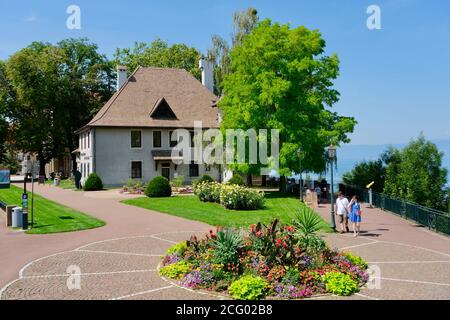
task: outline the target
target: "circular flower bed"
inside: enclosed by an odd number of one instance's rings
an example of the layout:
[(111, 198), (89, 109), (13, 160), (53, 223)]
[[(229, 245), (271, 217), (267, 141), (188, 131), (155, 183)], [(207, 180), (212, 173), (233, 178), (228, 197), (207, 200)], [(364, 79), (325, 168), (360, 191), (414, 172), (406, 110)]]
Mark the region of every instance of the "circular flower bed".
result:
[(358, 291), (361, 286), (367, 282), (367, 263), (359, 257), (329, 249), (321, 238), (312, 230), (305, 213), (293, 226), (283, 225), (276, 220), (268, 226), (262, 224), (252, 225), (246, 236), (237, 230), (218, 228), (201, 239), (192, 236), (190, 240), (178, 244), (169, 249), (161, 263), (159, 271), (162, 276), (176, 280), (182, 286), (193, 289), (202, 289), (230, 294), (234, 299), (245, 300), (253, 300), (268, 297), (287, 299), (296, 299), (307, 298), (317, 294), (331, 293), (339, 295), (350, 295)]

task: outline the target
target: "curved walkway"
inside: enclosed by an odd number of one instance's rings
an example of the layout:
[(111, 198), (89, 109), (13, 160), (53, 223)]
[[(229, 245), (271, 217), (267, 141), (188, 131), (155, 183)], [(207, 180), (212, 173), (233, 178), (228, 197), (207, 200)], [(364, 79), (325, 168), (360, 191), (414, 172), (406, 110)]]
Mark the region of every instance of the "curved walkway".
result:
[(156, 212), (152, 212), (141, 208), (126, 205), (118, 202), (126, 196), (118, 195), (117, 190), (85, 193), (86, 192), (73, 191), (46, 185), (39, 186), (35, 185), (35, 192), (42, 196), (98, 218), (106, 222), (105, 226), (99, 228), (75, 232), (41, 235), (31, 235), (25, 234), (21, 231), (15, 231), (5, 227), (4, 215), (0, 213), (0, 288), (17, 278), (18, 271), (26, 264), (41, 257), (60, 252), (72, 250), (81, 246), (95, 241), (168, 232), (188, 230), (201, 230), (208, 231), (211, 227), (201, 222), (192, 221)]
[[(91, 230), (55, 235), (26, 235), (20, 232), (7, 231), (3, 226), (0, 230), (1, 299), (217, 299), (221, 297), (187, 290), (165, 281), (157, 275), (156, 268), (164, 251), (174, 243), (186, 239), (193, 233), (202, 234), (210, 228), (204, 224), (121, 204), (119, 200), (123, 197), (114, 192), (89, 193), (77, 192), (42, 185), (36, 191), (43, 196), (93, 215), (108, 222), (105, 227)], [(426, 231), (409, 222), (385, 212), (366, 209), (364, 231), (361, 237), (354, 238), (349, 234), (327, 234), (326, 239), (331, 246), (360, 255), (376, 268), (379, 281), (375, 289), (364, 288), (361, 292), (347, 299), (450, 299), (450, 252), (449, 239)], [(80, 287), (69, 289), (71, 281), (70, 272), (79, 273)], [(329, 218), (329, 206), (317, 209), (324, 218)], [(343, 299), (339, 297), (324, 296), (316, 299)]]

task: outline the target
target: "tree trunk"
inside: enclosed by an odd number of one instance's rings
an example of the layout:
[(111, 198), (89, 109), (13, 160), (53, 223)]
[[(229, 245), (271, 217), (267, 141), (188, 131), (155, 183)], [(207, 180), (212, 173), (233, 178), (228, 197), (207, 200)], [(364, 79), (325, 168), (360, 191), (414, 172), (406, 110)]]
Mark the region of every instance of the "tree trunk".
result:
[(266, 187), (267, 185), (267, 175), (262, 175), (262, 180), (261, 185), (262, 187)]
[(252, 178), (252, 174), (247, 174), (247, 186), (251, 187), (253, 185)]
[(77, 167), (76, 154), (72, 153), (71, 153), (72, 169), (72, 173), (78, 169)]
[(40, 151), (38, 152), (39, 170), (39, 176), (45, 176), (45, 166), (47, 162), (42, 152)]
[(286, 177), (284, 176), (280, 176), (279, 183), (279, 191), (282, 192), (286, 192)]

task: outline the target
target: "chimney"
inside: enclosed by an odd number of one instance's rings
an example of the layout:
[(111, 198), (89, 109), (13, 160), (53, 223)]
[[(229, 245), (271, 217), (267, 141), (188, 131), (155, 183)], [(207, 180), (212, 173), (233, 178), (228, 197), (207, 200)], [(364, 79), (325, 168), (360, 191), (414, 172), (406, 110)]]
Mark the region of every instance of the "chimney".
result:
[(214, 66), (212, 62), (205, 59), (203, 56), (199, 62), (199, 67), (202, 72), (202, 84), (212, 92), (214, 92)]
[(122, 65), (118, 65), (116, 69), (117, 69), (117, 84), (116, 88), (118, 92), (126, 82), (128, 77), (127, 74), (127, 67)]

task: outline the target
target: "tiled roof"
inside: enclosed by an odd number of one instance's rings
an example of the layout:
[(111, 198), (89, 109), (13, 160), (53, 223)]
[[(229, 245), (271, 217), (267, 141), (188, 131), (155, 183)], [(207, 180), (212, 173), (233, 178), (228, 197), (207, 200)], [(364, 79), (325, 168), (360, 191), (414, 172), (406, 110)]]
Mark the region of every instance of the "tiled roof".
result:
[[(212, 104), (219, 99), (186, 70), (178, 69), (143, 67), (138, 67), (121, 89), (113, 95), (110, 99), (89, 123), (87, 127), (100, 127), (104, 126), (121, 127), (155, 127), (178, 128), (192, 128), (195, 121), (202, 121), (205, 128), (218, 128), (218, 109)], [(175, 119), (157, 119), (150, 117), (153, 107), (164, 98), (177, 117)]]

